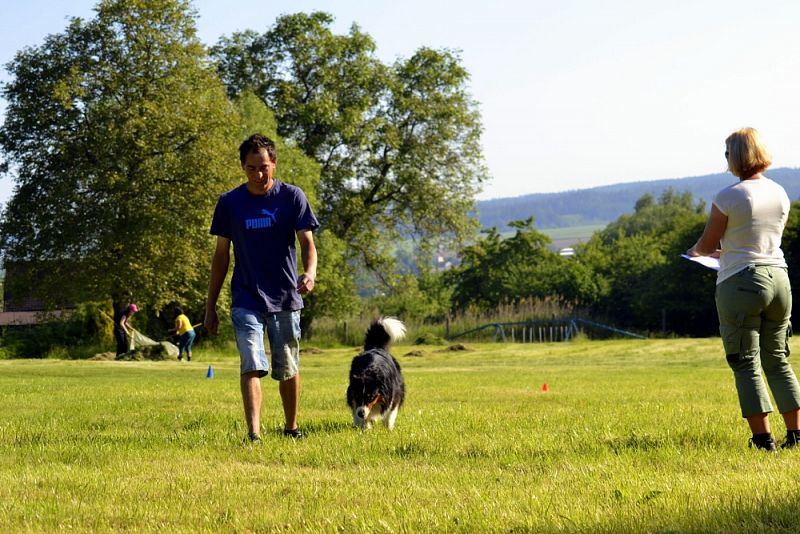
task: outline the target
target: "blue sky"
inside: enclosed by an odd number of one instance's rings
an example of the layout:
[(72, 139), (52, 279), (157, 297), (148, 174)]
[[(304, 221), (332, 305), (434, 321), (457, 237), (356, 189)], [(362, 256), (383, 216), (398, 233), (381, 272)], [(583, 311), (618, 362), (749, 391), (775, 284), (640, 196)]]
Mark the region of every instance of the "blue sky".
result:
[[(200, 39), (213, 45), (220, 36), (247, 29), (264, 32), (280, 14), (320, 9), (336, 16), (335, 32), (344, 34), (354, 22), (375, 39), (380, 57), (386, 62), (411, 55), (420, 45), (460, 50), (463, 63), (471, 74), (470, 91), (480, 105), (484, 126), (483, 145), (490, 176), (479, 199), (568, 190), (622, 182), (691, 176), (724, 171), (724, 138), (737, 127), (752, 126), (758, 128), (773, 154), (774, 166), (800, 167), (800, 39), (796, 30), (800, 21), (800, 1), (676, 0), (670, 2), (614, 0), (497, 0), (493, 2), (425, 0), (358, 0), (270, 2), (195, 0)], [(40, 44), (45, 34), (62, 32), (70, 16), (92, 17), (94, 0), (0, 0), (0, 63), (6, 64), (21, 47)], [(0, 202), (6, 201), (14, 185), (8, 178), (0, 179)], [(0, 80), (9, 80), (5, 70)]]

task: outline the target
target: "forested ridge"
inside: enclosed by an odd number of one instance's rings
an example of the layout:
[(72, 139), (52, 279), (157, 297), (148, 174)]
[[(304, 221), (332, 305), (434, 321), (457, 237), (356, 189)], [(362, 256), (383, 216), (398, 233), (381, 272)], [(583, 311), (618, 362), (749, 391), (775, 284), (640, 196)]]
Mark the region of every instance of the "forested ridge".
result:
[[(679, 192), (689, 191), (695, 200), (704, 200), (708, 206), (714, 195), (725, 186), (735, 182), (736, 178), (727, 172), (710, 175), (616, 184), (591, 188), (553, 193), (541, 193), (479, 201), (476, 203), (477, 217), (482, 228), (497, 227), (501, 232), (509, 229), (508, 222), (515, 220), (523, 220), (535, 213), (536, 228), (545, 229), (608, 223), (633, 210), (636, 202), (640, 197), (648, 193), (658, 197), (667, 187)], [(792, 200), (800, 199), (800, 168), (776, 168), (768, 170), (765, 174), (783, 186)]]

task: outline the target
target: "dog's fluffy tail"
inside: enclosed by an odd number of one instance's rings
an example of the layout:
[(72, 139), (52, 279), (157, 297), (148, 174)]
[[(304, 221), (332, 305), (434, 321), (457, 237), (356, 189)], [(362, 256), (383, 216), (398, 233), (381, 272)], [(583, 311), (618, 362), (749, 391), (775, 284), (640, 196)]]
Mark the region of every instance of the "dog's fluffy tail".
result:
[(406, 332), (406, 328), (403, 322), (393, 317), (382, 317), (372, 323), (366, 332), (364, 349), (367, 350), (378, 348), (386, 350), (388, 346), (391, 342), (395, 342), (405, 337)]

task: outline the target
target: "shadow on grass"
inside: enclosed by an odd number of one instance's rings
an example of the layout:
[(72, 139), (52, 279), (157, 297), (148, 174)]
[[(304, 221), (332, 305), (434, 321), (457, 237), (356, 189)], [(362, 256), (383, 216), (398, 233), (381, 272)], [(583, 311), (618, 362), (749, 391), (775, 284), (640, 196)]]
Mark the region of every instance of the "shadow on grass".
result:
[(627, 452), (635, 451), (639, 452), (673, 448), (677, 449), (690, 448), (719, 448), (724, 446), (724, 441), (719, 435), (712, 433), (700, 434), (687, 432), (661, 435), (639, 434), (635, 433), (625, 436), (610, 438), (604, 440), (605, 445), (614, 453), (618, 455)]
[(345, 432), (352, 432), (354, 431), (352, 423), (339, 419), (334, 420), (318, 420), (310, 421), (301, 425), (301, 428), (305, 436), (309, 436), (315, 434), (339, 434)]

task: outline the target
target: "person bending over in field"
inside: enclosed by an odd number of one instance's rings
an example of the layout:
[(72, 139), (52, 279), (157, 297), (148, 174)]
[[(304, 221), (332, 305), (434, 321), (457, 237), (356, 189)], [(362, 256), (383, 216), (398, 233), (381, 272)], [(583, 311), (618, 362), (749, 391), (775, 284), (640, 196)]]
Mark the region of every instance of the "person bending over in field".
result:
[(133, 329), (129, 322), (130, 318), (139, 310), (137, 304), (131, 303), (115, 313), (114, 320), (114, 334), (116, 342), (116, 356), (120, 356), (126, 354), (130, 351), (130, 339), (133, 334)]
[[(231, 285), (231, 314), (237, 346), (240, 354), (240, 382), (250, 441), (260, 441), (261, 378), (271, 369), (264, 350), (264, 332), (268, 335), (271, 354), (272, 378), (278, 381), (285, 419), (284, 435), (295, 438), (302, 437), (297, 421), (300, 387), (299, 362), (300, 314), (303, 303), (301, 296), (313, 290), (317, 268), (317, 256), (312, 233), (319, 225), (302, 190), (273, 178), (278, 163), (274, 141), (256, 133), (240, 145), (240, 162), (247, 179), (247, 183), (219, 196), (209, 233), (218, 237), (212, 262), (205, 319), (205, 327), (215, 335), (219, 322), (215, 306), (230, 263), (230, 246), (232, 242), (236, 259)], [(296, 238), (300, 244), (304, 273), (298, 278), (296, 274)]]
[(725, 156), (730, 170), (740, 181), (721, 190), (714, 198), (710, 215), (703, 233), (695, 245), (686, 252), (690, 256), (719, 255), (720, 265), (716, 288), (716, 299), (721, 335), (728, 363), (733, 371), (742, 415), (747, 421), (752, 432), (751, 445), (767, 451), (776, 451), (776, 445), (770, 430), (768, 415), (773, 410), (762, 376), (762, 369), (786, 425), (787, 437), (781, 448), (794, 448), (800, 440), (800, 387), (788, 359), (789, 351), (788, 341), (792, 300), (786, 262), (780, 244), (790, 207), (789, 198), (782, 187), (762, 174), (772, 162), (755, 129), (745, 128), (731, 134), (726, 140)]

